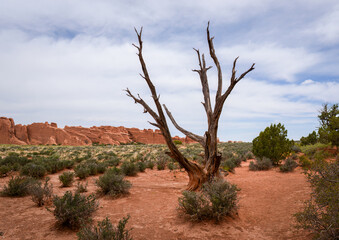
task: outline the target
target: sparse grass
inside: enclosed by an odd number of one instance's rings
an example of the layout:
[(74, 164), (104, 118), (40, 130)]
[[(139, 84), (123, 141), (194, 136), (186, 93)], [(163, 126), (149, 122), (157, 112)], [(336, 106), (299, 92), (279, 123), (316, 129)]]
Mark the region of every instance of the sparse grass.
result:
[(97, 226), (93, 226), (89, 225), (83, 227), (77, 234), (79, 240), (132, 240), (132, 238), (130, 234), (130, 230), (126, 229), (126, 225), (128, 221), (129, 217), (130, 216), (127, 217), (120, 220), (117, 226), (115, 226), (111, 223), (110, 219), (106, 217), (103, 221), (99, 222)]

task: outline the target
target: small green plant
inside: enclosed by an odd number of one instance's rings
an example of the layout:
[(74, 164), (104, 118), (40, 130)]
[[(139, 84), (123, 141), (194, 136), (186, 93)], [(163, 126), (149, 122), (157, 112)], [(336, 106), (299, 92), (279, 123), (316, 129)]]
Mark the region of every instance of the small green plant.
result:
[(11, 170), (11, 168), (9, 166), (5, 165), (1, 166), (0, 167), (0, 177), (6, 177), (7, 175)]
[(138, 172), (138, 166), (132, 162), (128, 161), (126, 161), (121, 165), (121, 169), (123, 173), (127, 176), (136, 176)]
[(29, 176), (35, 178), (42, 178), (46, 174), (46, 170), (44, 166), (33, 163), (29, 163), (27, 164), (21, 168), (21, 172), (20, 170), (21, 175)]
[(90, 171), (89, 170), (86, 166), (80, 165), (78, 166), (74, 169), (76, 177), (78, 177), (80, 179), (85, 179), (90, 175)]
[(215, 219), (213, 220), (220, 221), (222, 217), (231, 215), (237, 211), (237, 203), (238, 205), (237, 193), (239, 190), (235, 185), (231, 184), (226, 181), (222, 180), (217, 180), (219, 181), (208, 182), (203, 185), (201, 192), (195, 193), (197, 192), (184, 191), (183, 196), (178, 199), (179, 203), (179, 209), (190, 216), (194, 220)]
[(32, 183), (34, 181), (30, 178), (19, 176), (15, 176), (17, 177), (12, 177), (9, 181), (7, 185), (4, 186), (4, 188), (1, 193), (2, 196), (13, 197), (18, 197), (25, 196), (29, 194), (29, 187)]
[(280, 171), (283, 172), (292, 172), (298, 165), (296, 161), (291, 158), (287, 158), (284, 164), (280, 166)]
[(130, 230), (126, 229), (126, 225), (129, 219), (129, 216), (120, 220), (117, 226), (112, 225), (110, 219), (106, 217), (103, 221), (99, 222), (97, 226), (94, 226), (88, 225), (82, 228), (81, 229), (77, 234), (79, 240), (99, 240), (97, 239), (104, 240), (132, 240), (132, 237), (130, 235)]
[(139, 172), (145, 172), (146, 166), (147, 165), (143, 162), (137, 162), (137, 164)]
[(301, 155), (299, 158), (299, 163), (303, 169), (309, 169), (311, 167), (312, 163), (312, 161), (305, 155)]
[(59, 177), (60, 182), (62, 183), (62, 187), (70, 187), (74, 181), (74, 175), (76, 175), (72, 172), (63, 172)]
[(114, 197), (118, 197), (120, 196), (128, 193), (130, 188), (131, 188), (131, 184), (129, 181), (125, 180), (123, 175), (116, 174), (112, 171), (107, 171), (104, 175), (100, 176), (98, 180), (97, 179), (96, 184), (99, 188), (98, 192), (104, 195), (108, 195)]
[(158, 158), (157, 163), (157, 169), (160, 170), (164, 170), (166, 166), (166, 164), (167, 162), (165, 158)]
[(31, 196), (33, 202), (37, 204), (38, 207), (40, 207), (44, 205), (51, 200), (53, 191), (53, 187), (51, 183), (49, 183), (50, 178), (48, 177), (47, 176), (43, 185), (42, 184), (40, 181), (37, 181), (30, 185), (28, 191)]
[(57, 223), (63, 226), (66, 226), (72, 229), (80, 228), (80, 226), (91, 222), (91, 216), (98, 207), (98, 203), (94, 195), (84, 196), (79, 193), (72, 194), (72, 192), (68, 191), (61, 197), (55, 195), (53, 199), (54, 210), (52, 211), (57, 220)]
[(146, 167), (150, 169), (153, 169), (154, 167), (154, 162), (149, 160), (149, 161), (146, 162)]
[(182, 145), (182, 141), (178, 140), (173, 140), (173, 143), (177, 145)]
[(256, 158), (256, 163), (255, 163), (252, 161), (251, 163), (250, 161), (249, 170), (253, 171), (257, 171), (268, 170), (272, 168), (272, 163), (270, 159), (265, 157), (261, 158)]
[(76, 193), (83, 193), (89, 191), (87, 190), (88, 184), (88, 182), (85, 183), (87, 184), (85, 184), (78, 182), (77, 185), (76, 189)]

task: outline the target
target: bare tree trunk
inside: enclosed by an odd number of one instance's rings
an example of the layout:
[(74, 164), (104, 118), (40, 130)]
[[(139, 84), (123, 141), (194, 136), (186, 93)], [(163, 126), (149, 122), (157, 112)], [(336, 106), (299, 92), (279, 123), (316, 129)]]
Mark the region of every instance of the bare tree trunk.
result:
[[(149, 113), (155, 121), (155, 123), (149, 123), (160, 129), (170, 151), (168, 155), (179, 163), (185, 170), (188, 174), (189, 178), (189, 182), (187, 188), (189, 190), (196, 190), (200, 188), (205, 181), (212, 181), (215, 177), (220, 177), (219, 168), (222, 156), (217, 148), (218, 140), (217, 136), (219, 120), (225, 100), (231, 92), (236, 84), (248, 73), (254, 69), (254, 64), (238, 78), (236, 78), (236, 72), (235, 68), (238, 57), (234, 60), (230, 85), (224, 94), (222, 94), (222, 71), (218, 59), (215, 54), (213, 43), (213, 38), (210, 37), (208, 22), (207, 31), (207, 38), (211, 57), (215, 63), (218, 73), (218, 89), (217, 89), (215, 105), (213, 111), (211, 105), (209, 85), (208, 83), (207, 72), (212, 66), (206, 67), (204, 55), (200, 56), (199, 50), (194, 49), (197, 52), (200, 69), (194, 71), (198, 73), (200, 78), (204, 100), (203, 104), (207, 116), (208, 124), (208, 129), (203, 136), (192, 133), (179, 126), (170, 112), (165, 105), (162, 106), (159, 101), (160, 96), (158, 96), (155, 88), (149, 76), (142, 54), (142, 49), (143, 43), (141, 38), (142, 32), (142, 27), (139, 33), (135, 28), (138, 38), (139, 46), (133, 44), (138, 50), (138, 55), (142, 70), (144, 75), (140, 74), (142, 78), (146, 81), (152, 94), (152, 97), (156, 107), (156, 113), (138, 94), (138, 97), (134, 96), (129, 89), (125, 90), (128, 96), (134, 99), (134, 101), (144, 107), (144, 113)], [(164, 107), (165, 111), (175, 127), (184, 134), (194, 140), (201, 144), (204, 149), (204, 166), (201, 166), (194, 162), (186, 159), (181, 153), (173, 142), (162, 107)]]

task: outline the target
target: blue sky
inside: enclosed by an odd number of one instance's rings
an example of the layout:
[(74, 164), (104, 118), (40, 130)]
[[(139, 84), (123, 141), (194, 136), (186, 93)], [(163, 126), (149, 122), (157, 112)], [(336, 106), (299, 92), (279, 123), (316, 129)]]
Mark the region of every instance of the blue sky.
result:
[[(167, 105), (179, 124), (197, 134), (203, 134), (207, 126), (203, 106), (199, 103), (203, 100), (199, 76), (190, 70), (198, 68), (197, 57), (192, 48), (197, 48), (206, 53), (207, 64), (213, 66), (213, 61), (209, 58), (206, 37), (207, 21), (211, 21), (211, 34), (215, 36), (215, 48), (222, 67), (225, 89), (228, 83), (234, 58), (238, 56), (238, 74), (256, 63), (256, 69), (240, 82), (226, 101), (219, 125), (219, 136), (222, 141), (233, 140), (252, 141), (263, 129), (271, 124), (280, 122), (284, 124), (291, 139), (298, 139), (313, 131), (318, 125), (317, 114), (323, 103), (339, 103), (339, 2), (335, 0), (309, 1), (300, 0), (288, 1), (251, 0), (233, 1), (226, 0), (194, 1), (128, 1), (50, 0), (10, 1), (0, 0), (0, 116), (13, 117), (16, 123), (27, 124), (34, 122), (56, 122), (61, 127), (68, 125), (96, 126), (105, 125), (145, 128), (154, 128), (146, 122), (152, 119), (122, 91), (128, 87), (134, 94), (138, 93), (147, 101), (151, 101), (146, 84), (139, 76), (141, 70), (133, 43), (137, 41), (133, 27), (143, 27), (144, 55), (152, 80), (161, 96), (161, 102)], [(215, 93), (217, 79), (214, 66), (208, 73), (211, 90)], [(173, 135), (182, 135), (171, 126)]]

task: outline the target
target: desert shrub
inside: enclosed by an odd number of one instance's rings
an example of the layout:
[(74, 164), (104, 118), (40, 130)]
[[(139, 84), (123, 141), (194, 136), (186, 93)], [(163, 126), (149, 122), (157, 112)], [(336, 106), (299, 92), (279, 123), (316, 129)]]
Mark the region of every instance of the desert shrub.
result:
[(301, 152), (301, 148), (299, 146), (295, 145), (294, 144), (291, 148), (292, 151), (296, 153), (297, 153)]
[(74, 175), (76, 175), (72, 172), (63, 172), (59, 177), (60, 182), (62, 183), (62, 187), (67, 187), (71, 186), (74, 180)]
[(132, 162), (128, 161), (126, 161), (121, 165), (121, 169), (123, 173), (127, 176), (136, 176), (138, 172), (138, 166)]
[(120, 220), (117, 226), (112, 225), (110, 219), (106, 217), (103, 221), (99, 222), (98, 222), (97, 226), (93, 226), (89, 225), (83, 227), (77, 234), (79, 240), (99, 240), (97, 239), (104, 240), (132, 240), (132, 237), (130, 235), (130, 230), (126, 229), (126, 225), (128, 221), (129, 217), (129, 216)]
[(232, 159), (233, 158), (228, 158), (230, 159), (227, 159), (223, 161), (222, 160), (221, 166), (224, 171), (226, 171), (234, 173), (234, 169), (236, 166), (236, 165)]
[(91, 162), (89, 163), (88, 163), (85, 165), (89, 171), (89, 175), (93, 176), (97, 174), (98, 173), (97, 168), (97, 164), (95, 162)]
[(118, 166), (120, 162), (120, 160), (119, 159), (115, 157), (112, 157), (107, 160), (105, 160), (105, 163), (109, 164), (107, 165), (110, 166)]
[(0, 167), (0, 177), (4, 177), (7, 176), (8, 172), (12, 171), (11, 170), (11, 168), (9, 166), (5, 165), (1, 166)]
[(259, 136), (253, 139), (253, 151), (254, 155), (260, 158), (266, 157), (270, 159), (274, 165), (278, 165), (280, 161), (286, 157), (291, 152), (291, 148), (293, 145), (293, 141), (290, 141), (287, 137), (287, 131), (283, 125), (279, 123), (280, 124), (271, 124), (271, 126), (266, 128), (264, 131), (260, 132)]
[(293, 160), (297, 160), (298, 159), (298, 155), (296, 153), (292, 153), (291, 157)]
[(167, 165), (168, 169), (172, 171), (176, 168), (176, 167), (174, 163), (175, 162), (169, 162)]
[(154, 162), (149, 160), (149, 161), (146, 162), (146, 167), (150, 169), (153, 169), (154, 167)]
[(97, 172), (100, 173), (104, 173), (105, 172), (107, 168), (107, 164), (102, 162), (98, 162), (100, 163), (97, 163)]
[(86, 179), (90, 174), (90, 173), (89, 169), (85, 166), (84, 165), (81, 165), (77, 166), (74, 170), (76, 177), (78, 177), (80, 179)]
[(7, 185), (5, 185), (1, 193), (2, 196), (13, 197), (19, 197), (23, 196), (28, 195), (29, 191), (29, 187), (32, 183), (34, 181), (30, 178), (19, 176), (15, 176), (17, 177), (13, 177), (9, 180)]
[(73, 162), (75, 161), (69, 160), (64, 160), (63, 162), (63, 166), (68, 169), (72, 169), (75, 163)]
[(20, 174), (23, 175), (29, 176), (35, 178), (43, 178), (46, 173), (46, 168), (45, 170), (44, 166), (35, 164), (33, 163), (29, 163), (27, 164), (21, 168)]
[[(14, 152), (10, 152), (7, 156), (0, 161), (0, 165), (6, 165), (11, 166), (15, 165), (19, 166), (23, 166), (30, 162), (30, 161), (27, 157), (23, 157), (19, 155), (20, 154)], [(15, 170), (17, 170), (16, 168)]]
[(245, 154), (245, 158), (248, 160), (249, 159), (253, 159), (254, 157), (253, 153), (250, 151), (249, 151)]
[(104, 175), (100, 176), (98, 180), (97, 179), (96, 184), (99, 188), (98, 192), (102, 194), (107, 195), (114, 197), (117, 197), (128, 193), (130, 188), (131, 188), (131, 184), (129, 181), (125, 180), (123, 175), (117, 174), (111, 171), (107, 171)]
[(74, 192), (79, 193), (83, 193), (88, 191), (87, 188), (88, 186), (88, 182), (86, 182), (86, 184), (78, 182), (76, 187), (76, 191)]
[(301, 151), (310, 158), (313, 158), (313, 155), (318, 151), (328, 147), (330, 145), (321, 143), (317, 143), (313, 145), (301, 146)]
[(287, 158), (284, 164), (280, 166), (280, 171), (283, 172), (292, 172), (298, 165), (296, 161), (291, 158)]
[(178, 140), (173, 140), (173, 143), (177, 145), (181, 145), (182, 143), (182, 141)]
[(137, 165), (139, 172), (145, 172), (146, 166), (147, 165), (143, 162), (137, 162)]
[(40, 181), (37, 181), (30, 185), (28, 191), (31, 196), (33, 202), (36, 203), (38, 207), (41, 207), (42, 206), (52, 198), (53, 188), (52, 184), (49, 183), (49, 179), (50, 180), (47, 176), (43, 185), (42, 184)]
[(57, 220), (58, 224), (69, 227), (73, 229), (80, 227), (82, 225), (90, 222), (92, 213), (98, 208), (98, 204), (94, 196), (94, 195), (85, 196), (78, 193), (73, 194), (68, 190), (62, 197), (56, 196), (53, 197), (54, 210), (52, 211)]
[(217, 221), (221, 220), (222, 217), (230, 215), (236, 212), (237, 208), (238, 199), (237, 198), (237, 191), (239, 191), (235, 185), (231, 184), (226, 181), (222, 180), (210, 182), (204, 184), (202, 188), (201, 192), (195, 193), (197, 192), (184, 191), (183, 196), (178, 199), (179, 203), (179, 209), (190, 216), (194, 220), (214, 219)]
[(309, 169), (311, 167), (312, 163), (312, 161), (305, 155), (303, 155), (299, 157), (299, 163), (303, 169)]
[(166, 166), (167, 161), (166, 160), (165, 158), (158, 158), (157, 163), (156, 161), (157, 167), (157, 169), (160, 170), (164, 170)]
[(256, 163), (255, 163), (252, 161), (249, 166), (249, 170), (253, 171), (257, 171), (268, 170), (272, 168), (272, 161), (268, 158), (264, 157), (262, 158), (256, 158)]
[(304, 210), (294, 215), (298, 223), (297, 227), (312, 230), (315, 234), (315, 239), (338, 239), (339, 235), (339, 183), (339, 161), (328, 162), (326, 161), (315, 161), (312, 165), (310, 170), (306, 174), (312, 188), (311, 199), (306, 202), (305, 201)]

